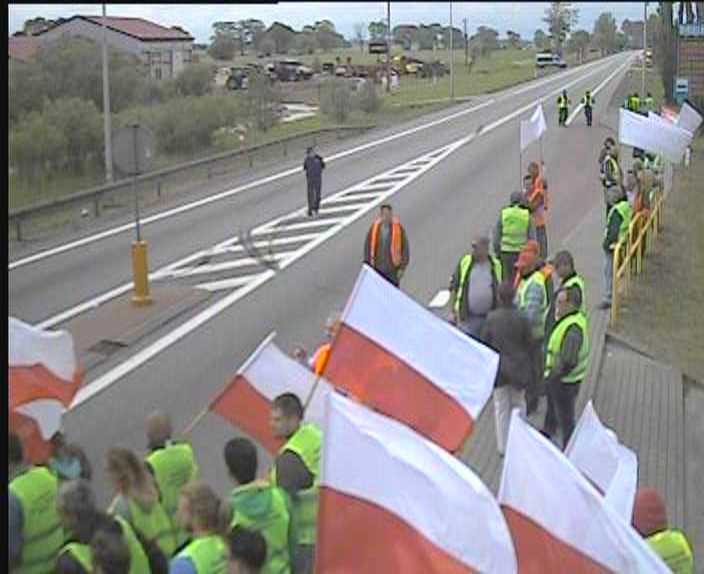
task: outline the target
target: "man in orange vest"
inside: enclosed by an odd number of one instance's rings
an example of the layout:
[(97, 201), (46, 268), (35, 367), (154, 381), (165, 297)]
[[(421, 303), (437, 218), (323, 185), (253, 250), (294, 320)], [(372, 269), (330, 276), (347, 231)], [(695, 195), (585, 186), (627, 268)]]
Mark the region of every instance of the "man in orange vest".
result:
[(391, 205), (385, 204), (380, 207), (380, 217), (375, 220), (371, 226), (366, 238), (364, 250), (364, 262), (374, 268), (377, 272), (394, 285), (398, 287), (401, 279), (409, 262), (409, 247), (406, 233), (398, 218), (394, 217)]
[(547, 243), (546, 221), (547, 201), (547, 184), (543, 176), (542, 171), (537, 162), (531, 162), (528, 167), (528, 174), (526, 178), (527, 187), (525, 191), (526, 200), (531, 211), (531, 218), (536, 231), (536, 238), (540, 247), (539, 256), (543, 259), (547, 257), (548, 248)]
[(326, 342), (320, 345), (315, 352), (312, 357), (308, 358), (307, 352), (300, 346), (296, 347), (293, 354), (296, 359), (307, 366), (318, 376), (322, 375), (329, 358), (332, 342), (340, 326), (341, 314), (336, 311), (329, 316), (326, 321), (325, 328)]

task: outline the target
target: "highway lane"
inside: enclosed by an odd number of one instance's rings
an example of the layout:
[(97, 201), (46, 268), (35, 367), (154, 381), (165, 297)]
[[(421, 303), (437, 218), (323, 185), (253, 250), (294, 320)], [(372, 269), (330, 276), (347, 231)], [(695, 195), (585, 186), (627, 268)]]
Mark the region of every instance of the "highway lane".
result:
[[(137, 448), (144, 447), (143, 416), (156, 406), (169, 410), (177, 428), (183, 428), (272, 329), (278, 330), (280, 344), (286, 349), (299, 342), (312, 346), (319, 340), (322, 324), (330, 309), (343, 306), (358, 272), (364, 234), (373, 216), (369, 213), (274, 278), (127, 374), (103, 392), (67, 414), (65, 421), (68, 435), (84, 445), (96, 468), (96, 483), (103, 501), (108, 497), (103, 481), (101, 456), (110, 444), (122, 444)], [(519, 117), (461, 148), (398, 193), (392, 200), (409, 231), (412, 261), (402, 287), (418, 301), (427, 302), (439, 288), (444, 288), (455, 264), (475, 233), (493, 228), (499, 210), (518, 183), (517, 138)], [(598, 121), (621, 74), (604, 88), (595, 110), (595, 127), (590, 132), (578, 119), (570, 129), (557, 129), (554, 100), (544, 105), (550, 128), (543, 144), (550, 182), (551, 203), (549, 229), (552, 252), (579, 227), (586, 216), (600, 207), (596, 162), (600, 143), (608, 132), (598, 127)], [(222, 492), (229, 487), (221, 458), (222, 445), (234, 431), (212, 415), (192, 434), (205, 478)], [(609, 69), (572, 88), (573, 97), (588, 86), (594, 88), (626, 59), (623, 55)], [(162, 333), (145, 340), (145, 346), (154, 342)], [(590, 286), (590, 300), (595, 303), (594, 286)], [(534, 158), (537, 150), (531, 149), (526, 159)]]
[[(131, 232), (125, 232), (9, 271), (9, 299), (10, 313), (30, 322), (39, 322), (79, 303), (130, 281), (131, 273), (129, 246), (133, 238)], [(150, 243), (150, 266), (153, 270), (213, 244), (275, 216), (295, 209), (303, 203), (304, 183), (302, 174), (294, 174), (287, 177), (173, 217), (144, 226), (144, 236)], [(547, 90), (587, 73), (593, 73), (594, 80), (600, 78), (613, 68), (608, 62), (599, 62), (583, 70), (569, 70), (567, 80), (553, 77), (505, 91), (435, 116), (431, 121), (448, 116), (461, 116), (432, 128), (421, 131), (331, 162), (324, 181), (326, 195), (342, 189), (368, 176), (403, 162), (423, 152), (456, 140), (479, 126), (504, 116)], [(324, 156), (387, 136), (383, 133), (362, 138), (358, 143), (346, 143), (337, 149), (323, 150)], [(301, 162), (293, 159), (279, 167), (286, 169), (298, 168)], [(412, 122), (411, 127), (428, 123), (428, 118)], [(408, 130), (405, 126), (390, 133)], [(463, 113), (484, 104), (482, 108)]]

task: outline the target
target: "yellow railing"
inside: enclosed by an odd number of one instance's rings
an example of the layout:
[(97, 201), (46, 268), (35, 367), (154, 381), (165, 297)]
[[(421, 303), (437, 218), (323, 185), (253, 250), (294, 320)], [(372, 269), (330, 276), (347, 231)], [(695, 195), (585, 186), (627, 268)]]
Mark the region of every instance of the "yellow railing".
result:
[(610, 317), (610, 325), (613, 326), (617, 320), (621, 299), (628, 295), (631, 285), (631, 276), (640, 274), (643, 270), (645, 265), (645, 255), (653, 249), (654, 243), (663, 225), (664, 196), (661, 190), (657, 190), (650, 210), (638, 212), (631, 222), (626, 237), (619, 241), (614, 249), (612, 289), (612, 301)]

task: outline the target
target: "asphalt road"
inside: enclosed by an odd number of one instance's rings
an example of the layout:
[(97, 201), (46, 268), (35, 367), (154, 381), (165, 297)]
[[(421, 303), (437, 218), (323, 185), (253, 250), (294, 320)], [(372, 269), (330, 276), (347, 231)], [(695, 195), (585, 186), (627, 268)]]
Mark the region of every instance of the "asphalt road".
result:
[[(329, 163), (324, 179), (325, 193), (332, 193), (467, 136), (482, 126), (486, 130), (398, 192), (392, 201), (407, 230), (411, 245), (411, 261), (402, 288), (417, 300), (426, 304), (439, 289), (445, 289), (454, 266), (476, 232), (490, 232), (511, 191), (519, 188), (518, 144), (519, 120), (529, 117), (537, 99), (552, 94), (543, 104), (549, 127), (542, 146), (550, 185), (549, 238), (551, 252), (570, 239), (588, 214), (601, 205), (596, 159), (607, 130), (599, 127), (600, 118), (625, 69), (614, 75), (597, 96), (593, 129), (587, 129), (580, 113), (569, 128), (558, 128), (554, 91), (575, 80), (568, 92), (576, 105), (585, 89), (598, 87), (626, 61), (630, 54), (622, 54), (584, 69), (483, 98), (433, 117), (454, 114), (492, 99), (493, 103), (444, 123)], [(105, 503), (108, 495), (102, 472), (104, 450), (118, 443), (142, 450), (145, 444), (143, 421), (147, 413), (159, 406), (172, 414), (176, 428), (183, 428), (272, 329), (278, 331), (277, 341), (285, 350), (300, 342), (312, 349), (319, 341), (324, 320), (331, 309), (343, 307), (359, 269), (364, 235), (372, 219), (371, 211), (220, 313), (141, 363), (124, 364), (139, 349), (129, 349), (88, 379), (123, 368), (113, 384), (65, 415), (66, 433), (84, 446), (95, 467), (97, 492)], [(129, 244), (133, 235), (127, 232), (9, 271), (9, 313), (34, 323), (130, 280)], [(304, 205), (303, 175), (297, 174), (145, 227), (153, 269), (229, 238), (239, 229), (251, 227)], [(191, 435), (205, 478), (223, 494), (229, 486), (222, 460), (222, 446), (234, 431), (212, 414)], [(176, 326), (172, 324), (165, 331), (154, 334), (140, 344), (142, 350), (157, 342)], [(539, 156), (536, 144), (525, 155), (523, 165)], [(525, 112), (503, 123), (497, 122), (526, 105)], [(372, 133), (359, 141), (364, 143), (380, 137)], [(590, 287), (592, 303), (599, 294)], [(427, 123), (425, 117), (411, 125)], [(337, 152), (323, 149), (323, 156)], [(299, 163), (278, 166), (282, 170)]]

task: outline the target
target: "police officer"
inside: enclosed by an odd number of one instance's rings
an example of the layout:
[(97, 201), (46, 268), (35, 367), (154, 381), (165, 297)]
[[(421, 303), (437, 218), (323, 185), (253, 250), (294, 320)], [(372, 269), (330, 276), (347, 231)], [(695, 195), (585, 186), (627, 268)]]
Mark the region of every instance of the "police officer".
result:
[(309, 423), (302, 423), (304, 412), (303, 406), (299, 398), (291, 393), (284, 393), (274, 400), (271, 412), (271, 425), (274, 436), (286, 441), (279, 451), (270, 474), (271, 483), (285, 490), (292, 499), (291, 516), (294, 530), (297, 535), (297, 547), (293, 570), (298, 574), (312, 574), (316, 536), (322, 433), (316, 425)]
[(590, 90), (587, 90), (581, 101), (581, 103), (584, 107), (586, 121), (588, 127), (592, 127), (592, 108), (595, 101), (592, 95)]
[(559, 95), (557, 99), (557, 103), (559, 115), (558, 122), (560, 126), (565, 126), (568, 115), (568, 107), (571, 103), (567, 95), (566, 90), (563, 90), (562, 94)]
[(148, 445), (150, 451), (145, 460), (146, 467), (153, 474), (160, 496), (161, 504), (172, 522), (178, 547), (182, 547), (189, 540), (186, 531), (178, 527), (176, 516), (180, 491), (189, 481), (198, 479), (199, 469), (191, 445), (186, 442), (172, 440), (172, 428), (169, 416), (160, 411), (154, 411), (146, 420)]
[(632, 214), (631, 207), (624, 193), (621, 193), (614, 205), (610, 209), (607, 218), (607, 223), (603, 242), (602, 246), (605, 254), (604, 267), (604, 300), (600, 305), (600, 309), (607, 309), (611, 307), (613, 274), (613, 262), (616, 244), (620, 241), (627, 235), (630, 224)]
[(601, 178), (603, 187), (604, 203), (607, 217), (611, 207), (620, 196), (623, 190), (623, 177), (621, 168), (619, 162), (619, 154), (618, 147), (613, 143), (607, 146), (601, 166)]
[(57, 511), (56, 504), (59, 482), (55, 473), (46, 467), (25, 465), (22, 443), (18, 435), (11, 431), (8, 438), (8, 469), (9, 487), (8, 491), (9, 531), (9, 559), (10, 571), (20, 574), (40, 574), (53, 571), (59, 551), (64, 541), (64, 534)]

